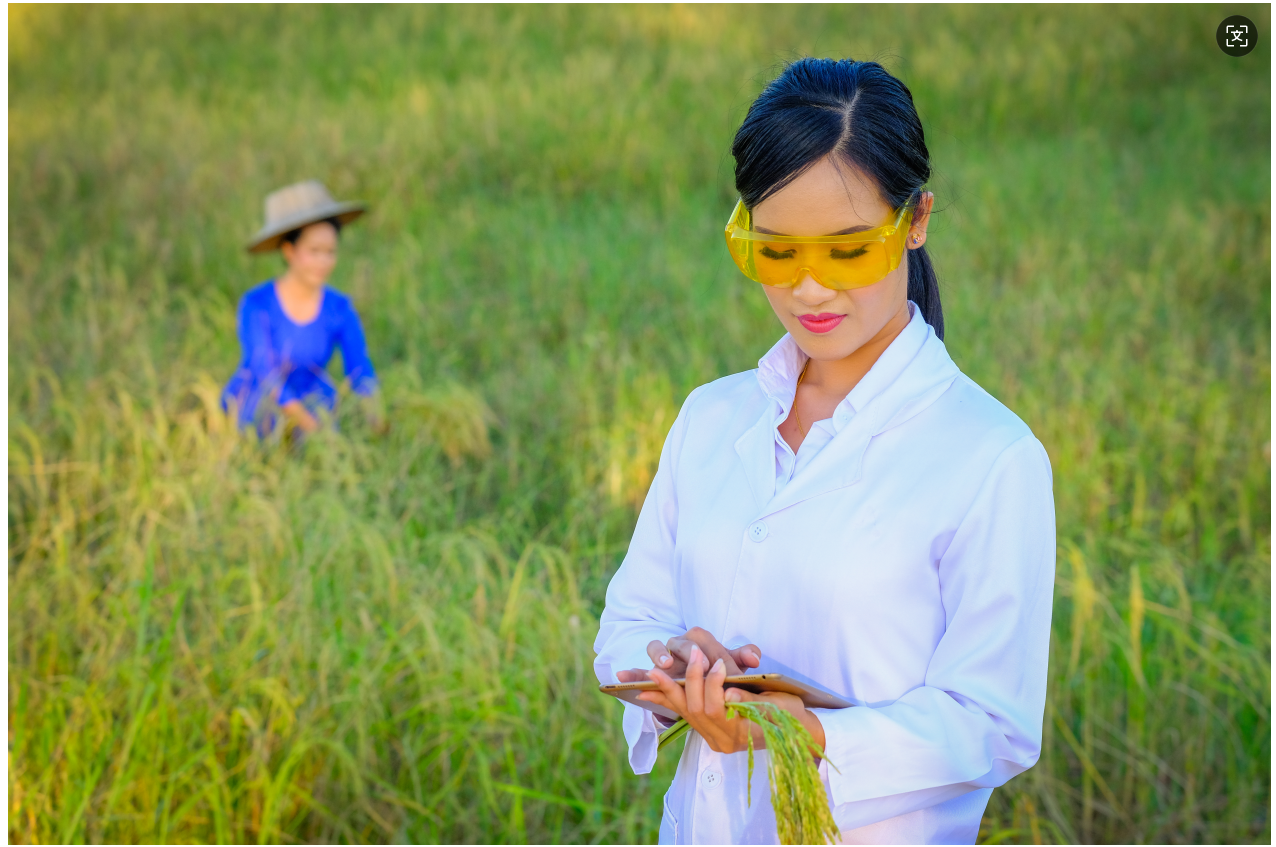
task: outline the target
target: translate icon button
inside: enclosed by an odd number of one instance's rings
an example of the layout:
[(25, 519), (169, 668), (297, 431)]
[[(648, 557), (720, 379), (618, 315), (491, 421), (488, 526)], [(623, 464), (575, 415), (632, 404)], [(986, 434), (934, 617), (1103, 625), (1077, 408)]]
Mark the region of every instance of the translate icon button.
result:
[(1242, 15), (1234, 15), (1226, 18), (1220, 23), (1216, 32), (1216, 40), (1221, 50), (1229, 56), (1238, 57), (1246, 55), (1252, 51), (1257, 43), (1258, 33), (1253, 21)]

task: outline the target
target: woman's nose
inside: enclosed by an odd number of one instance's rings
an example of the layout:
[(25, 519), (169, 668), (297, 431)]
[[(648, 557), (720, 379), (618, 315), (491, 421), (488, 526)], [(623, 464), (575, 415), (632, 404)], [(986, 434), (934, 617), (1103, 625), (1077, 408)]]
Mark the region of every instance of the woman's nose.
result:
[(827, 302), (836, 297), (838, 292), (821, 285), (809, 271), (804, 269), (799, 283), (794, 290), (794, 297), (806, 305), (814, 306)]

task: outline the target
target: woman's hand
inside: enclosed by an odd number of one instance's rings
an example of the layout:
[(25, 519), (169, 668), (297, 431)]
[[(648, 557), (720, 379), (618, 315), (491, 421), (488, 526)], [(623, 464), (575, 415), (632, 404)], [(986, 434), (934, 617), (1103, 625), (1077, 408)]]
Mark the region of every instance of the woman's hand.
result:
[(386, 403), (381, 391), (377, 389), (369, 394), (354, 393), (354, 396), (358, 398), (359, 407), (373, 434), (380, 436), (386, 436), (390, 430), (390, 422), (386, 414)]
[[(686, 675), (689, 657), (693, 648), (699, 648), (703, 656), (713, 663), (722, 658), (729, 675), (739, 675), (746, 668), (755, 668), (760, 665), (761, 651), (755, 644), (748, 644), (734, 650), (729, 650), (719, 643), (712, 634), (700, 627), (694, 627), (682, 636), (675, 637), (664, 643), (652, 640), (646, 648), (655, 668), (662, 670), (674, 678), (681, 678)], [(634, 682), (649, 679), (648, 672), (645, 668), (617, 672), (619, 682)]]
[(766, 747), (761, 727), (746, 718), (728, 718), (725, 704), (735, 702), (766, 702), (790, 712), (799, 720), (811, 735), (817, 747), (822, 751), (826, 740), (822, 725), (817, 716), (808, 710), (797, 695), (778, 692), (750, 693), (736, 688), (724, 689), (723, 681), (728, 674), (725, 658), (720, 657), (711, 666), (697, 644), (689, 652), (684, 687), (659, 668), (651, 670), (647, 676), (659, 684), (659, 690), (643, 692), (639, 699), (670, 709), (684, 718), (717, 753), (732, 753), (747, 750), (750, 734), (755, 748)]
[(306, 408), (300, 400), (292, 400), (283, 404), (281, 408), (287, 420), (305, 433), (313, 433), (319, 429), (319, 422)]

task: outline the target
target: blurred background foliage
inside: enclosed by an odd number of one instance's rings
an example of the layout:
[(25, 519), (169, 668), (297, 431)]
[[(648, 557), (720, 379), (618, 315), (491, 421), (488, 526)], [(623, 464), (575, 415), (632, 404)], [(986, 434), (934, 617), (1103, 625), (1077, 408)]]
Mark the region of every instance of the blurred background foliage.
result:
[[(1060, 551), (1043, 759), (993, 795), (980, 836), (985, 842), (1270, 842), (1270, 47), (1231, 59), (1213, 41), (1222, 7), (868, 7), (844, 6), (9, 7), (9, 837), (11, 841), (653, 841), (672, 760), (642, 778), (627, 769), (617, 704), (594, 692), (590, 647), (608, 578), (620, 562), (668, 426), (694, 386), (751, 367), (781, 333), (763, 298), (727, 262), (719, 231), (734, 201), (729, 141), (750, 100), (786, 60), (806, 54), (881, 60), (912, 88), (932, 146), (939, 211), (931, 236), (955, 362), (1034, 427), (1054, 465)], [(236, 364), (235, 302), (280, 263), (243, 252), (269, 189), (312, 176), (373, 211), (345, 234), (334, 284), (356, 300), (382, 377), (392, 430), (379, 438), (352, 411), (299, 454), (237, 434), (217, 408), (217, 391)], [(1270, 33), (1268, 6), (1240, 10)]]

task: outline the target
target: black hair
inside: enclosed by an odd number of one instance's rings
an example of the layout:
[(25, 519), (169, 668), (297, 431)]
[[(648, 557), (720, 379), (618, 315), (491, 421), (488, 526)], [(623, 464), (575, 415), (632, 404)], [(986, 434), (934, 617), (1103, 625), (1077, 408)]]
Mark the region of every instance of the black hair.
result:
[[(280, 242), (280, 248), (284, 242), (291, 244), (295, 247), (305, 227), (304, 226), (299, 228), (292, 230), (283, 235)], [(342, 227), (342, 223), (337, 217), (331, 217), (319, 221), (315, 221), (305, 226), (312, 226), (315, 223), (328, 223), (332, 225), (339, 237)]]
[[(789, 63), (752, 104), (733, 141), (736, 187), (746, 207), (752, 209), (832, 152), (871, 178), (893, 209), (918, 199), (932, 173), (923, 129), (908, 88), (876, 62), (805, 58)], [(945, 334), (937, 278), (924, 246), (908, 250), (908, 297), (915, 302), (941, 341)]]

